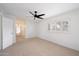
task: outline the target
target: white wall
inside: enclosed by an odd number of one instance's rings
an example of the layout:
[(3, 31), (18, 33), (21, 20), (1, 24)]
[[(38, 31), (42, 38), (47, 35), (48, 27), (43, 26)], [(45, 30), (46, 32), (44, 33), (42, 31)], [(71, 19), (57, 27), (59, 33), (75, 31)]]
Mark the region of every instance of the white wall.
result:
[(26, 38), (31, 38), (36, 37), (36, 33), (35, 31), (36, 27), (35, 29), (35, 23), (31, 20), (34, 19), (30, 17), (26, 17)]
[[(62, 14), (54, 17), (50, 17), (50, 18), (44, 20), (38, 24), (38, 37), (39, 37), (43, 39), (47, 39), (45, 40), (51, 41), (66, 47), (74, 49), (79, 51), (79, 9), (78, 9), (76, 10), (75, 10), (68, 12)], [(48, 23), (53, 23), (53, 21), (55, 21), (59, 19), (63, 19), (64, 20), (66, 18), (70, 19), (70, 23), (69, 21), (70, 25), (69, 27), (70, 27), (68, 32), (56, 32), (50, 31), (52, 32), (48, 31)]]

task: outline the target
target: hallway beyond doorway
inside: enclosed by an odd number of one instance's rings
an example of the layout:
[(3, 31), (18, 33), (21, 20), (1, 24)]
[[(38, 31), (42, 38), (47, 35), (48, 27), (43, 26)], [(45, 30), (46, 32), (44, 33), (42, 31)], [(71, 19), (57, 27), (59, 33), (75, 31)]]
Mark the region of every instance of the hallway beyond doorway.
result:
[(16, 42), (22, 41), (26, 36), (26, 24), (25, 20), (20, 18), (16, 18)]

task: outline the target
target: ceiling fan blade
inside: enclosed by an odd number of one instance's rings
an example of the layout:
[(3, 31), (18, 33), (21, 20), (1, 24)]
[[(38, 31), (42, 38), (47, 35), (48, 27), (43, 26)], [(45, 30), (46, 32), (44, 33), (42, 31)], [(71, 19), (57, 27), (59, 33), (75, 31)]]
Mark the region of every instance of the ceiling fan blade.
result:
[(39, 17), (36, 18), (43, 19), (45, 18)]
[(34, 14), (30, 11), (28, 12), (34, 16)]
[(44, 16), (46, 14), (39, 14), (41, 15), (37, 15), (40, 16)]

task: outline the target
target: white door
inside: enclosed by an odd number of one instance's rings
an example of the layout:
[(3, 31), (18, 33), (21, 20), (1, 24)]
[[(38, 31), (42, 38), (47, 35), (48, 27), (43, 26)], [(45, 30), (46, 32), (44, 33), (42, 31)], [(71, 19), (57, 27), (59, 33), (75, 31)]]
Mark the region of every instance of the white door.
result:
[(4, 17), (3, 20), (3, 49), (4, 49), (12, 45), (13, 44), (14, 36), (14, 20), (12, 19), (10, 19), (6, 17)]

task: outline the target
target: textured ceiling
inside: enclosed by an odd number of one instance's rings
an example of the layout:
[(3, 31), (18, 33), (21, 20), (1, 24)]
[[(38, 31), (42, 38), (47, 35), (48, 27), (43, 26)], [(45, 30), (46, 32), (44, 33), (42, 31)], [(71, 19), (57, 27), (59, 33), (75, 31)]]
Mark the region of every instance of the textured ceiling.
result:
[(15, 16), (22, 17), (24, 17), (29, 16), (29, 17), (33, 15), (29, 14), (29, 11), (33, 11), (37, 10), (40, 15), (42, 13), (47, 14), (43, 17), (45, 18), (53, 16), (66, 12), (74, 9), (79, 8), (79, 4), (75, 3), (76, 4), (69, 3), (71, 4), (67, 3), (10, 3), (6, 4), (8, 3), (2, 3), (4, 4), (0, 4), (0, 8), (3, 12), (7, 14), (11, 14)]

